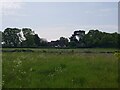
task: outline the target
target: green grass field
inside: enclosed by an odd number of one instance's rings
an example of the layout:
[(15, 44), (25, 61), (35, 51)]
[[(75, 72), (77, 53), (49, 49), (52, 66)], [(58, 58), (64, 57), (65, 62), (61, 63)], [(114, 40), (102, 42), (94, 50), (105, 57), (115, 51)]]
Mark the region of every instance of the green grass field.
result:
[(31, 49), (35, 51), (33, 52), (3, 52), (2, 55), (3, 61), (2, 59), (3, 69), (3, 74), (2, 78), (3, 88), (117, 88), (118, 86), (118, 59), (114, 53), (102, 53), (105, 52), (113, 52), (116, 50), (112, 49)]

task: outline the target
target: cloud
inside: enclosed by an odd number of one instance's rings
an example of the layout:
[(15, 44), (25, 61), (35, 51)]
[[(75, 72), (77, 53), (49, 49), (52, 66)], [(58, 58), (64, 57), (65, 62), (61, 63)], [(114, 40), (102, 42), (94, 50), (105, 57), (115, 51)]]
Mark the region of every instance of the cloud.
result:
[(42, 38), (45, 38), (49, 41), (53, 40), (57, 40), (61, 37), (65, 37), (69, 38), (70, 34), (71, 36), (72, 30), (73, 30), (75, 29), (70, 29), (70, 27), (59, 26), (57, 27), (52, 26), (50, 27), (39, 27), (35, 29), (34, 28), (35, 33), (40, 34), (38, 35)]
[[(119, 2), (119, 0), (23, 0), (26, 2)], [(16, 1), (20, 1), (18, 0), (13, 0)], [(11, 0), (7, 0), (9, 1)]]
[(98, 10), (101, 12), (107, 12), (105, 13), (110, 12), (113, 10), (109, 8), (105, 8), (103, 9)]
[(118, 32), (118, 26), (116, 25), (86, 25), (82, 26), (78, 26), (80, 27), (87, 31), (88, 33), (88, 31), (93, 29), (97, 29), (104, 32), (110, 32), (108, 33)]
[(1, 11), (0, 9), (0, 14), (7, 15), (14, 15), (15, 14), (17, 10), (21, 9), (23, 4), (22, 1), (24, 0), (3, 0), (5, 1), (1, 0), (3, 1), (1, 2), (0, 3), (1, 8), (0, 6)]
[(103, 8), (101, 9), (97, 9), (89, 10), (89, 9), (83, 12), (86, 14), (91, 15), (101, 16), (99, 17), (103, 16), (102, 17), (106, 16), (104, 17), (111, 15), (109, 14), (114, 12), (112, 11), (116, 11), (117, 13), (118, 8)]
[(53, 27), (55, 26), (47, 27), (40, 27), (34, 28), (32, 29), (36, 32), (34, 33), (40, 34), (38, 35), (42, 38), (45, 38), (49, 41), (54, 40), (58, 40), (61, 36), (64, 37), (68, 38), (72, 35), (75, 30), (85, 30), (87, 34), (89, 30), (96, 30), (97, 29), (104, 32), (110, 32), (108, 33), (118, 32), (118, 26), (116, 25), (68, 25), (66, 26), (57, 26)]
[(1, 6), (5, 9), (10, 9), (8, 10), (13, 9), (20, 9), (21, 8), (21, 4), (23, 3), (20, 3), (24, 0), (2, 0), (4, 1), (0, 2), (0, 6)]

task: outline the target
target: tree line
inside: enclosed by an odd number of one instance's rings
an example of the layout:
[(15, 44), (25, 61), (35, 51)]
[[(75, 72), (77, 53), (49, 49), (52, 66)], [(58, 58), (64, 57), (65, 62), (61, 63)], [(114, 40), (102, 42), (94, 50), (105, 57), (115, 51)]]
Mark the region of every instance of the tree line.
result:
[(110, 33), (102, 32), (98, 30), (89, 30), (89, 31), (86, 35), (84, 30), (80, 30), (74, 31), (74, 33), (68, 38), (64, 37), (60, 37), (59, 40), (53, 41), (48, 42), (47, 40), (39, 37), (38, 34), (35, 33), (32, 29), (28, 28), (24, 28), (20, 29), (16, 28), (7, 28), (2, 32), (0, 32), (2, 35), (2, 39), (1, 44), (2, 42), (2, 47), (12, 47), (17, 48), (17, 47), (21, 48), (25, 47), (27, 48), (31, 47), (36, 48), (118, 48), (120, 47), (119, 42), (120, 44), (120, 34), (116, 33), (118, 32), (112, 33)]

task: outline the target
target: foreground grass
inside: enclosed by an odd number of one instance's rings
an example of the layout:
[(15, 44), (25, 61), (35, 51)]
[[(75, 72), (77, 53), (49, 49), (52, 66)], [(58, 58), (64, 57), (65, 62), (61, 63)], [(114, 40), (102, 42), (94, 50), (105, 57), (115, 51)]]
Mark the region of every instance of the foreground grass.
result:
[[(51, 53), (41, 52), (37, 51), (39, 52), (18, 52), (10, 53), (4, 52), (2, 56), (3, 56), (3, 88), (117, 88), (118, 86), (118, 64), (117, 58), (114, 54), (110, 53), (76, 53), (77, 51), (70, 53)], [(60, 50), (56, 50), (56, 52), (58, 51)]]

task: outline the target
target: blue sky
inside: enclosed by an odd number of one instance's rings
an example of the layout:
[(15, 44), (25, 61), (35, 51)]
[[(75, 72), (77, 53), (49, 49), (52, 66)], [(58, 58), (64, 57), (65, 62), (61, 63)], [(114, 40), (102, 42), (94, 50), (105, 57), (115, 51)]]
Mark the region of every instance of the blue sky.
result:
[(27, 27), (32, 29), (42, 38), (46, 38), (48, 41), (53, 40), (59, 39), (60, 36), (69, 37), (70, 37), (73, 32), (80, 29), (84, 30), (87, 32), (91, 29), (100, 29), (98, 30), (112, 33), (110, 32), (117, 32), (118, 30), (118, 3), (116, 2), (55, 2), (44, 2), (46, 3), (40, 2), (21, 2), (12, 4), (11, 5), (8, 3), (3, 7), (2, 24), (2, 30), (3, 30), (8, 27), (13, 27), (22, 28)]

